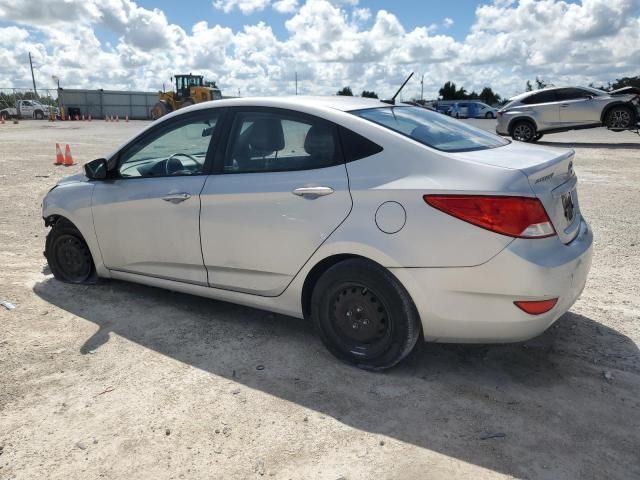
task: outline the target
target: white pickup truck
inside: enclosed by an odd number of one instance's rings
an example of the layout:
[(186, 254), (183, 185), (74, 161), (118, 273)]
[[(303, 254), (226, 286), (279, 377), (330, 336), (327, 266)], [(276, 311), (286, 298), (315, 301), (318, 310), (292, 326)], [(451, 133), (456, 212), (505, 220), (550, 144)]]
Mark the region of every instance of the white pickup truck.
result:
[(58, 117), (59, 113), (57, 108), (44, 105), (34, 100), (18, 100), (16, 103), (15, 108), (7, 108), (0, 110), (0, 117), (6, 120), (13, 118), (19, 118), (17, 119), (28, 118), (43, 119), (48, 117), (50, 113), (50, 108)]

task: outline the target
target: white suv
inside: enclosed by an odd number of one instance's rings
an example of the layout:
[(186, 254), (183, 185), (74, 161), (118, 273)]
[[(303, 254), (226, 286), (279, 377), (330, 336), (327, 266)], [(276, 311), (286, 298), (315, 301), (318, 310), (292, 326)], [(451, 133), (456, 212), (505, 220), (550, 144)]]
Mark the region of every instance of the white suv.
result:
[(496, 131), (500, 135), (510, 135), (513, 139), (528, 142), (537, 141), (545, 134), (577, 129), (605, 126), (613, 131), (619, 131), (637, 128), (638, 115), (638, 100), (640, 96), (640, 89), (629, 87), (609, 92), (587, 87), (569, 87), (559, 88), (555, 87), (524, 93), (512, 98), (497, 114), (498, 121)]

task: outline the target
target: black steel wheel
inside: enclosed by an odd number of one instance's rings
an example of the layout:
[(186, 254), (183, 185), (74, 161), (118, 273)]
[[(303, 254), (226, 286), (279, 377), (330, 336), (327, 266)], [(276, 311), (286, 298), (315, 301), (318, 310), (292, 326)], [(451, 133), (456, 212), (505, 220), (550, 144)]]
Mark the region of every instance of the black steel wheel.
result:
[(341, 262), (328, 269), (318, 281), (314, 288), (312, 296), (311, 314), (324, 344), (332, 354), (344, 361), (368, 370), (381, 370), (394, 366), (410, 353), (418, 339), (421, 328), (420, 320), (414, 304), (406, 291), (396, 278), (387, 270), (372, 262), (362, 259), (354, 259)]
[(79, 231), (68, 221), (62, 220), (55, 224), (47, 237), (45, 253), (50, 268), (56, 279), (69, 283), (84, 283), (90, 280), (94, 273), (95, 269), (90, 250)]

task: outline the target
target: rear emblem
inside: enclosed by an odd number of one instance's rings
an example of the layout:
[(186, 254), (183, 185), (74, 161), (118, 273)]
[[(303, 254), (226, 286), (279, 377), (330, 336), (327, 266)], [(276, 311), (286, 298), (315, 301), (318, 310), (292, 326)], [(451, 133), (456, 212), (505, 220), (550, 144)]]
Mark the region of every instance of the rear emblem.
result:
[(574, 206), (571, 193), (566, 194), (562, 195), (562, 202), (565, 219), (569, 222), (573, 221), (574, 216)]

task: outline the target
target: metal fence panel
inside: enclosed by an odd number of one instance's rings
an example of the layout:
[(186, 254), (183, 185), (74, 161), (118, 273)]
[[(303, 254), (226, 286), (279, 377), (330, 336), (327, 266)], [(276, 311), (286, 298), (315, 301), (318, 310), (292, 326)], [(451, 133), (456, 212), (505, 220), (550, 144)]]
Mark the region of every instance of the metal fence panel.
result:
[(66, 112), (71, 108), (76, 108), (80, 110), (80, 115), (90, 115), (94, 118), (103, 118), (107, 116), (134, 119), (151, 119), (151, 109), (158, 100), (158, 92), (137, 92), (102, 90), (68, 89), (60, 89), (59, 94), (60, 101)]

